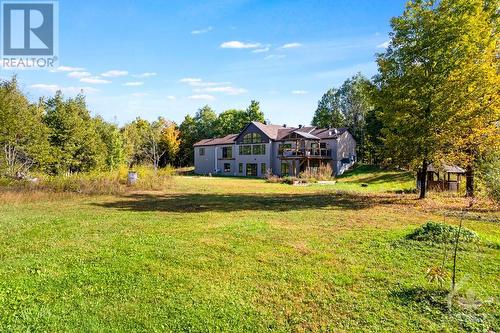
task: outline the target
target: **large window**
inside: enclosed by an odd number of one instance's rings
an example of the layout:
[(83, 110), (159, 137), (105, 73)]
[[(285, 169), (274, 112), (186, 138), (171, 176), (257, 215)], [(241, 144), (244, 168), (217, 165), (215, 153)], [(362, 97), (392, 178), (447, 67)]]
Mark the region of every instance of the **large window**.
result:
[(252, 146), (248, 145), (243, 145), (239, 147), (239, 154), (242, 155), (251, 155), (252, 153)]
[(281, 166), (281, 176), (289, 176), (290, 174), (290, 168), (288, 163), (282, 163)]
[(266, 163), (261, 163), (261, 176), (265, 176), (267, 173), (267, 168)]
[(290, 149), (292, 148), (292, 144), (288, 143), (286, 144), (280, 144), (279, 147), (279, 154), (282, 155), (283, 155), (284, 150)]
[(266, 153), (266, 148), (265, 144), (261, 144), (259, 145), (252, 145), (253, 155), (265, 155)]
[(222, 150), (222, 158), (227, 159), (231, 159), (233, 157), (232, 154), (232, 147), (223, 147)]
[(200, 156), (204, 156), (205, 154), (205, 148), (199, 148), (199, 154)]
[(262, 142), (262, 138), (260, 134), (258, 133), (248, 133), (244, 135), (243, 139), (243, 143), (260, 143)]
[(246, 175), (249, 176), (257, 176), (257, 168), (258, 168), (256, 163), (250, 163), (246, 164)]
[(224, 163), (224, 172), (231, 172), (231, 164), (229, 163)]

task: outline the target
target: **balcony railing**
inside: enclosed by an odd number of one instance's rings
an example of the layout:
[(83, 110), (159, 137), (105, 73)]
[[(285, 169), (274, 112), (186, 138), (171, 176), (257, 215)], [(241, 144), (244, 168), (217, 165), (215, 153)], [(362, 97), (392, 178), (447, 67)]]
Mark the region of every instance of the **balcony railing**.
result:
[(331, 157), (331, 149), (322, 148), (304, 149), (297, 149), (291, 148), (289, 149), (283, 149), (279, 154), (280, 156), (285, 158), (302, 157), (311, 157), (326, 158)]

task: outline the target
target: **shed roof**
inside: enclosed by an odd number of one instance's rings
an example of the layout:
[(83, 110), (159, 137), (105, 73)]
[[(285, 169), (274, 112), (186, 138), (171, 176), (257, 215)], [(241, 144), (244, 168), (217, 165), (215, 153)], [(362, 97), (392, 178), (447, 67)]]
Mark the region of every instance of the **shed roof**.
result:
[(442, 171), (446, 172), (447, 173), (458, 173), (462, 174), (466, 172), (464, 169), (458, 166), (454, 165), (444, 165), (444, 164), (439, 168), (434, 167), (434, 165), (430, 164), (427, 169), (427, 171), (435, 172)]

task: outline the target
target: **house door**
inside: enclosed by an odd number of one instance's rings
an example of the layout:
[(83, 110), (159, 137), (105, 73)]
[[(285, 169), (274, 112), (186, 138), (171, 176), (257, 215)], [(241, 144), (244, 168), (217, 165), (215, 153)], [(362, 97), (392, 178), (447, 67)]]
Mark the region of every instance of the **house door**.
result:
[(246, 166), (246, 176), (257, 176), (258, 165), (255, 163), (247, 163)]

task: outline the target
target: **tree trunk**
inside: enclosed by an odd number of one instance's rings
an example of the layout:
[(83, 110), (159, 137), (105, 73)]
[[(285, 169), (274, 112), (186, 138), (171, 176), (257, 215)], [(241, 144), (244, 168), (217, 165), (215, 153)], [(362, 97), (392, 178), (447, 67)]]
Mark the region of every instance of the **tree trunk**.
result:
[(420, 194), (419, 199), (423, 199), (426, 197), (427, 183), (427, 172), (428, 162), (425, 158), (422, 163), (422, 168), (420, 174)]
[(468, 166), (466, 170), (466, 197), (470, 197), (473, 198), (474, 196), (474, 171), (472, 167), (473, 166)]

